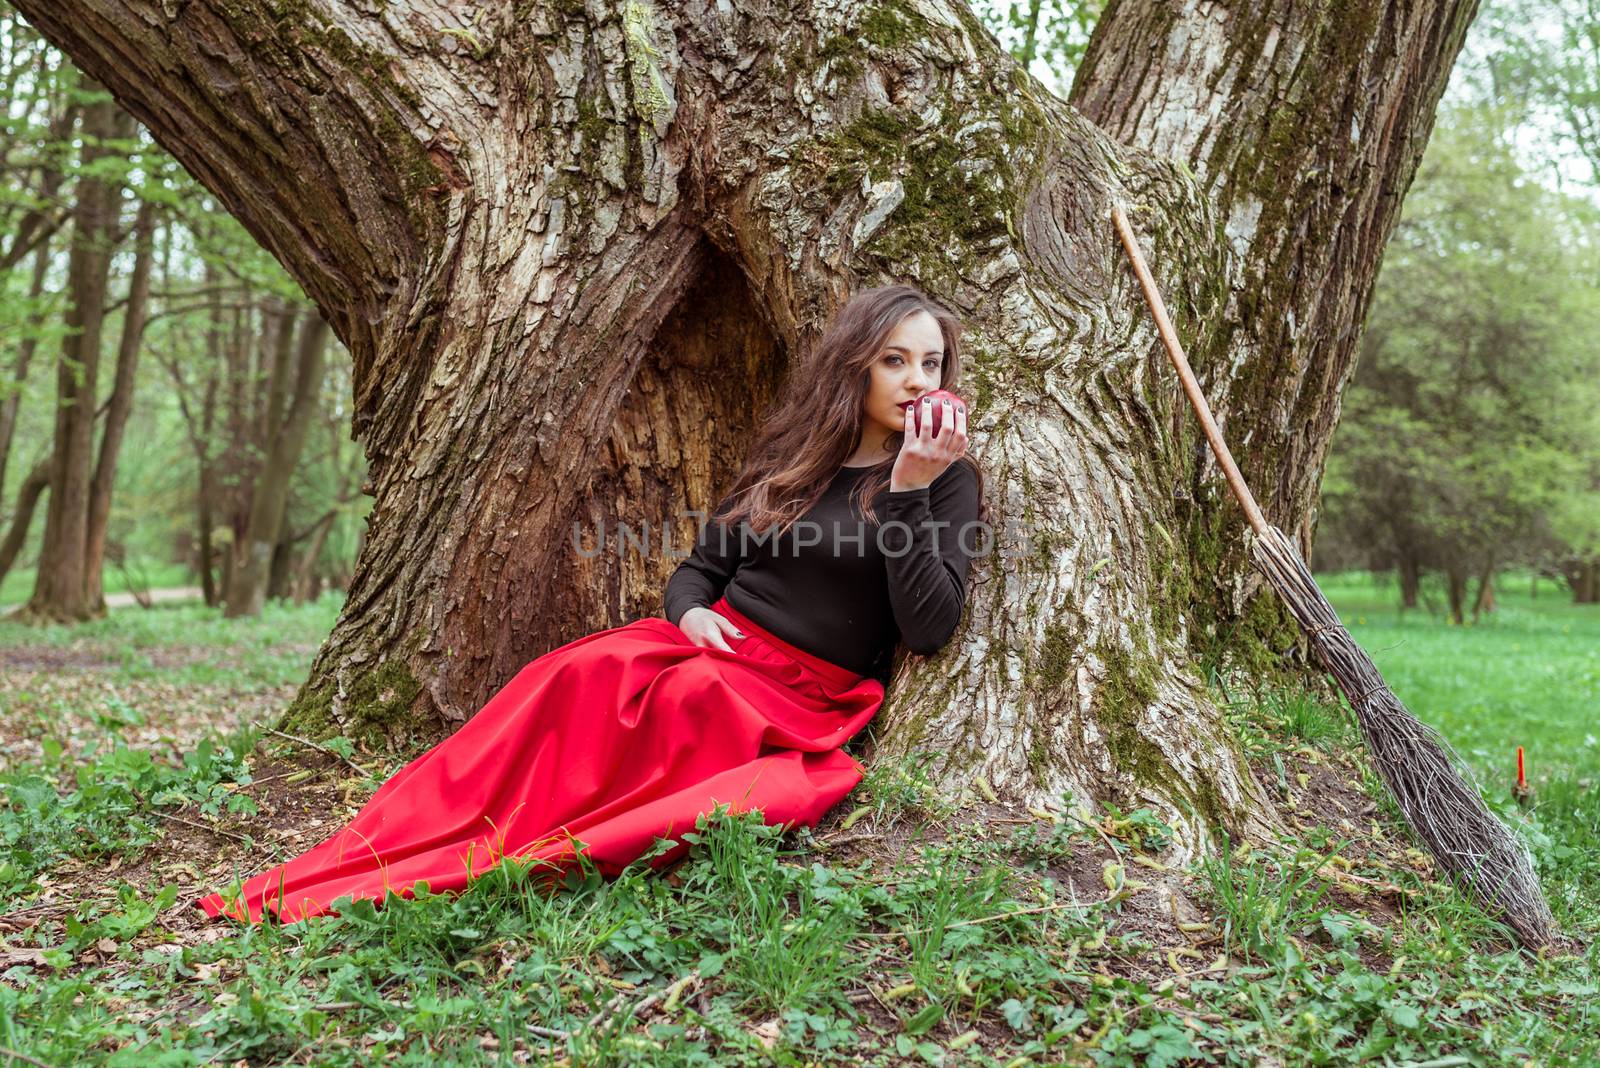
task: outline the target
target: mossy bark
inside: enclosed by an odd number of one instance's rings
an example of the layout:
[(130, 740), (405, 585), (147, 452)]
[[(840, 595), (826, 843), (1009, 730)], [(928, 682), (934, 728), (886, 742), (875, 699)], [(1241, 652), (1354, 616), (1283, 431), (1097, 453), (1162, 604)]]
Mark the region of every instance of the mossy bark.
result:
[(1194, 430), (1107, 215), (1120, 202), (1140, 236), (1181, 335), (1272, 522), (1310, 538), (1319, 471), (1378, 261), (1473, 5), (1294, 3), (1259, 12), (1124, 0), (1107, 8), (1069, 107), (1025, 75), (961, 3), (927, 0), (762, 8), (625, 2), (480, 8), (470, 27), (446, 4), (192, 0), (168, 18), (146, 0), (17, 0), (44, 32), (105, 81), (278, 254), (324, 310), (355, 358), (355, 430), (366, 444), (376, 504), (345, 608), (295, 708), (307, 730), (400, 726), (428, 737), (471, 713), (531, 657), (600, 627), (654, 612), (675, 558), (585, 558), (568, 535), (571, 524), (672, 519), (676, 507), (707, 507), (734, 473), (755, 410), (852, 290), (897, 279), (917, 282), (963, 319), (974, 454), (985, 464), (997, 551), (977, 563), (964, 627), (936, 658), (903, 657), (871, 738), (878, 751), (934, 750), (933, 774), (953, 791), (976, 775), (1019, 800), (1116, 799), (1156, 808), (1192, 845), (1209, 824), (1264, 830), (1273, 817), (1201, 682), (1206, 663), (1258, 671), (1293, 662), (1294, 635), (1249, 574), (1239, 516)]

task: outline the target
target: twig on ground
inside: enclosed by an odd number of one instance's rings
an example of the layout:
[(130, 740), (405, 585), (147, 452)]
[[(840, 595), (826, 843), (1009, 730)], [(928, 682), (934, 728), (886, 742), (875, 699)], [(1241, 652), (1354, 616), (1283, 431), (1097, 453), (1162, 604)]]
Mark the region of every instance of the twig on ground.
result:
[[(666, 987), (657, 990), (640, 1001), (633, 1010), (636, 1017), (641, 1016), (657, 1002), (666, 997), (675, 998), (687, 984), (700, 980), (700, 974), (696, 969)], [(627, 991), (622, 991), (604, 1008), (588, 1021), (587, 1027), (593, 1028), (625, 999)]]
[(1120, 860), (1121, 853), (1111, 838), (1098, 823), (1086, 820), (1072, 811), (1068, 810), (1061, 813), (1097, 833), (1109, 850), (1113, 859)]
[(1224, 1023), (1229, 1022), (1229, 1017), (1213, 1013), (1204, 1013), (1173, 1004), (1165, 1004), (1158, 1002), (1157, 1004), (1166, 1011), (1171, 1011), (1210, 1023)]
[(816, 840), (815, 846), (819, 848), (829, 848), (861, 841), (878, 838), (879, 834), (872, 832), (863, 832), (861, 833), (833, 836)]
[(349, 758), (344, 756), (329, 748), (311, 740), (266, 726), (257, 721), (252, 721), (252, 725), (268, 733), (299, 743), (324, 754), (340, 760), (365, 777), (374, 777), (373, 773), (362, 767)]
[(12, 1050), (6, 1047), (0, 1046), (0, 1057), (11, 1058), (23, 1061), (41, 1068), (52, 1068), (52, 1066), (29, 1055)]
[(210, 825), (193, 821), (168, 813), (155, 810), (157, 815), (165, 819), (216, 834), (229, 837), (248, 845), (253, 844), (253, 840), (245, 836)]

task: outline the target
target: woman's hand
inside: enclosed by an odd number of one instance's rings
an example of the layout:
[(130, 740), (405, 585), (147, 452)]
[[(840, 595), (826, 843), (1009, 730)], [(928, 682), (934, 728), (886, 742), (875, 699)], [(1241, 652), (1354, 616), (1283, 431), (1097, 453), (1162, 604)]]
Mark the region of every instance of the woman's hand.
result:
[(724, 635), (741, 639), (745, 637), (735, 624), (710, 608), (697, 606), (686, 611), (680, 618), (678, 626), (694, 645), (706, 648), (716, 648), (732, 652), (725, 639)]
[[(891, 473), (890, 490), (895, 491), (923, 488), (930, 485), (954, 462), (966, 453), (968, 441), (966, 408), (942, 397), (938, 402), (943, 405), (938, 436), (933, 435), (933, 401), (925, 397), (905, 408), (904, 440)], [(920, 433), (913, 408), (922, 408), (920, 415)]]

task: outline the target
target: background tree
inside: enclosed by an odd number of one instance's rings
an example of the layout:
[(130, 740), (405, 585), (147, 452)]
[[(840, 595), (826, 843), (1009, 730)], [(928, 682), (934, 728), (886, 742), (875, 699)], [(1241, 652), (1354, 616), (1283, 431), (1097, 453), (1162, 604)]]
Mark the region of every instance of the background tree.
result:
[(302, 314), (283, 308), (274, 317), (272, 359), (265, 390), (267, 400), (258, 423), (258, 442), (266, 450), (249, 491), (249, 508), (244, 533), (236, 545), (227, 598), (227, 617), (259, 615), (268, 593), (275, 553), (290, 536), (287, 507), (291, 481), (309, 430), (314, 409), (320, 397), (328, 337), (327, 323), (312, 310)]
[[(101, 611), (103, 575), (142, 599), (148, 586), (188, 584), (196, 544), (215, 538), (220, 547), (207, 574), (227, 577), (255, 510), (279, 498), (280, 528), (260, 595), (304, 595), (347, 576), (365, 499), (351, 500), (363, 470), (355, 451), (323, 436), (342, 456), (341, 462), (282, 467), (283, 430), (342, 411), (348, 429), (347, 371), (339, 359), (324, 361), (318, 379), (297, 390), (295, 348), (283, 363), (274, 328), (283, 316), (308, 317), (306, 299), (273, 259), (159, 148), (138, 135), (100, 145), (81, 136), (84, 107), (107, 99), (8, 6), (0, 3), (0, 83), (8, 90), (0, 148), (9, 179), (0, 190), (0, 602), (18, 602), (43, 580), (38, 565), (62, 558), (60, 538), (46, 542), (45, 502), (55, 467), (56, 421), (61, 408), (56, 378), (37, 374), (38, 355), (81, 343), (82, 327), (69, 327), (74, 206), (84, 178), (120, 184), (105, 273), (99, 345), (95, 347), (90, 463), (81, 574), (87, 613)], [(194, 460), (186, 462), (181, 397), (173, 394), (170, 364), (203, 381), (204, 325), (214, 315), (227, 343), (215, 364), (220, 380), (217, 433), (203, 470), (209, 491), (196, 498)], [(74, 388), (83, 388), (83, 364), (68, 359)], [(199, 505), (217, 520), (197, 531)], [(264, 478), (276, 487), (258, 502), (257, 485)], [(210, 599), (220, 604), (227, 592), (214, 581)], [(107, 153), (85, 168), (81, 157), (95, 151)], [(310, 397), (310, 413), (295, 400)]]
[[(5, 489), (23, 390), (39, 344), (55, 342), (53, 298), (45, 293), (45, 280), (51, 261), (51, 241), (68, 215), (59, 193), (69, 167), (68, 150), (81, 103), (75, 70), (8, 7), (0, 7), (0, 78), (8, 105), (5, 111), (3, 154), (7, 181), (0, 185), (0, 298), (0, 335), (13, 355), (0, 378), (0, 509), (4, 509)], [(46, 476), (30, 480), (39, 487), (33, 495), (24, 495), (30, 512)]]
[(1357, 372), (1347, 397), (1325, 488), (1324, 543), (1337, 555), (1358, 548), (1362, 563), (1399, 572), (1403, 606), (1415, 606), (1420, 574), (1431, 569), (1443, 576), (1450, 616), (1456, 623), (1492, 607), (1493, 572), (1510, 564), (1548, 571), (1594, 555), (1600, 523), (1600, 421), (1600, 361), (1587, 327), (1600, 312), (1600, 219), (1591, 200), (1550, 192), (1519, 162), (1512, 142), (1517, 112), (1480, 103), (1463, 103), (1445, 110), (1386, 257)]
[(82, 144), (72, 209), (64, 330), (57, 367), (55, 423), (43, 548), (27, 613), (36, 618), (66, 621), (89, 619), (95, 611), (95, 592), (90, 574), (91, 528), (99, 376), (103, 328), (106, 322), (112, 255), (123, 239), (122, 191), (130, 165), (128, 144), (134, 132), (133, 119), (106, 94), (91, 89), (91, 99), (84, 105), (80, 133)]
[[(1483, 91), (1515, 104), (1526, 126), (1540, 130), (1539, 143), (1549, 145), (1547, 167), (1557, 186), (1574, 186), (1592, 200), (1600, 184), (1600, 7), (1592, 0), (1504, 0), (1495, 6), (1484, 36), (1487, 54), (1480, 65), (1486, 73)], [(1567, 579), (1577, 603), (1594, 603), (1600, 599), (1600, 534), (1596, 534), (1596, 511), (1580, 499), (1566, 501), (1549, 523), (1549, 571)], [(1591, 493), (1600, 478), (1600, 460), (1590, 466), (1588, 481)]]

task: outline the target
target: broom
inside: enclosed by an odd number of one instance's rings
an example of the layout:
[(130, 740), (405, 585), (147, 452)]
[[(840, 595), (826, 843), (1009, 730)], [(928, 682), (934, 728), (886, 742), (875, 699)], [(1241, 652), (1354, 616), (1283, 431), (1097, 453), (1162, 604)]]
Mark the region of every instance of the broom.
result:
[(1306, 633), (1309, 644), (1351, 704), (1376, 769), (1409, 824), (1447, 874), (1466, 885), (1488, 913), (1502, 920), (1528, 949), (1536, 950), (1552, 943), (1555, 925), (1527, 851), (1519, 839), (1487, 808), (1476, 788), (1469, 784), (1470, 770), (1439, 734), (1408, 711), (1383, 680), (1376, 666), (1343, 626), (1290, 539), (1266, 521), (1227, 448), (1185, 356), (1122, 208), (1113, 204), (1111, 215), (1168, 353), (1214, 453), (1253, 530), (1250, 548), (1254, 561)]

